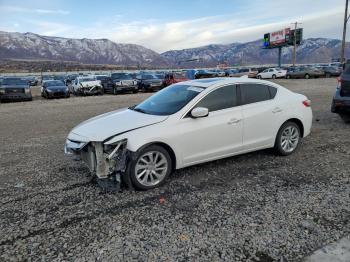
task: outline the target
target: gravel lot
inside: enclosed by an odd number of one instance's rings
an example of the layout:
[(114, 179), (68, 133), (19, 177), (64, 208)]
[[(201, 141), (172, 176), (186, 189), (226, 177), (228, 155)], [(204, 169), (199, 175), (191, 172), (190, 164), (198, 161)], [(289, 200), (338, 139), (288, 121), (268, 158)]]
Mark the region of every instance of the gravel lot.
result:
[(336, 79), (311, 79), (307, 80), (277, 80), (291, 90), (307, 95), (313, 101), (314, 121), (312, 134), (304, 140), (298, 151), (289, 157), (277, 157), (270, 150), (266, 150), (213, 162), (177, 171), (162, 188), (146, 192), (125, 191), (117, 194), (103, 193), (90, 179), (88, 168), (63, 156), (63, 146), (68, 132), (81, 121), (104, 112), (138, 103), (151, 94), (145, 94), (92, 97), (75, 97), (48, 101), (36, 97), (33, 102), (0, 104), (0, 261), (20, 260), (37, 261), (73, 260), (78, 261), (119, 261), (123, 260), (148, 261), (299, 261), (317, 249), (350, 234), (350, 126), (343, 123), (338, 116), (330, 113), (330, 103), (336, 83)]

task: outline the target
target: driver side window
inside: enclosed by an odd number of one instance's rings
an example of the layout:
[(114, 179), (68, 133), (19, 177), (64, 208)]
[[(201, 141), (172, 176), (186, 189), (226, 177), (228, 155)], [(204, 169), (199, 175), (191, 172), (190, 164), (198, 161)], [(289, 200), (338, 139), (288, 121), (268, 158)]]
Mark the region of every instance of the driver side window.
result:
[(219, 88), (215, 90), (210, 93), (200, 101), (199, 101), (195, 107), (201, 107), (208, 108), (210, 113), (211, 112), (221, 110), (234, 107), (238, 105), (237, 101), (236, 86), (234, 85), (227, 85), (229, 86), (224, 86)]

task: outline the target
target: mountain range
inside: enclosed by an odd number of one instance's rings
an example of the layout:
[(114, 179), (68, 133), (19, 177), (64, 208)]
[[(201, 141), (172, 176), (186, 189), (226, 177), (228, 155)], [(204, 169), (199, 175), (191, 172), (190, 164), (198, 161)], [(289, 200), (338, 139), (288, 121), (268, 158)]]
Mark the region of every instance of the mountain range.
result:
[[(0, 31), (0, 60), (11, 59), (22, 59), (64, 61), (71, 61), (92, 64), (108, 64), (124, 66), (135, 66), (159, 68), (172, 67), (210, 67), (225, 63), (229, 65), (243, 65), (276, 64), (278, 53), (277, 49), (268, 50), (261, 48), (262, 41), (260, 40), (244, 43), (235, 43), (224, 45), (215, 44), (194, 48), (179, 50), (173, 50), (160, 54), (156, 52), (139, 45), (131, 44), (123, 44), (115, 43), (107, 39), (75, 39), (58, 37), (44, 36), (32, 33), (20, 33), (4, 32)], [(336, 39), (320, 38), (310, 38), (304, 40), (297, 49), (297, 63), (312, 63), (331, 62), (332, 59), (339, 57), (341, 45), (341, 41)], [(291, 63), (292, 55), (292, 47), (284, 47), (282, 50), (282, 63)], [(350, 57), (350, 50), (346, 49), (346, 57)]]

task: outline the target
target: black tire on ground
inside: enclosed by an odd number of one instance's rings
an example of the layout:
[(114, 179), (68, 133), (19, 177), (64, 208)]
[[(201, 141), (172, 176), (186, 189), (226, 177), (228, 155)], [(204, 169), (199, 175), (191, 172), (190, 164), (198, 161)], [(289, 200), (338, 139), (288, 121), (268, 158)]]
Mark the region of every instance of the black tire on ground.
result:
[(118, 89), (114, 87), (113, 90), (113, 94), (116, 95), (118, 94), (117, 90)]
[(272, 79), (276, 79), (276, 75), (273, 74), (272, 77)]
[(139, 90), (133, 90), (132, 93), (135, 94), (139, 92)]
[(326, 73), (325, 77), (328, 78), (332, 77), (331, 76), (331, 74), (330, 73)]
[(290, 75), (286, 75), (287, 80), (288, 79), (291, 79), (291, 76)]
[[(286, 156), (291, 154), (296, 151), (299, 146), (301, 139), (302, 139), (300, 129), (298, 125), (294, 122), (293, 122), (287, 121), (289, 122), (285, 122), (280, 128), (278, 132), (276, 137), (274, 149), (277, 154), (282, 156)], [(289, 151), (289, 152), (283, 149), (282, 144), (282, 136), (283, 132), (289, 127), (292, 127), (297, 129), (298, 135), (299, 136), (296, 147), (291, 151)]]
[(310, 75), (309, 74), (305, 74), (304, 78), (307, 79), (311, 78), (310, 77)]
[(258, 80), (259, 79), (262, 79), (261, 75), (257, 75)]
[(350, 113), (348, 114), (340, 113), (339, 115), (345, 123), (350, 123)]
[[(141, 190), (147, 190), (155, 188), (160, 186), (164, 184), (166, 180), (172, 171), (172, 161), (170, 156), (167, 150), (161, 146), (155, 145), (151, 145), (149, 146), (144, 148), (137, 152), (137, 157), (130, 161), (127, 171), (130, 177), (132, 183), (136, 189)], [(158, 152), (159, 152), (165, 156), (167, 163), (168, 168), (167, 168), (165, 176), (164, 176), (160, 182), (155, 185), (149, 186), (144, 185), (140, 183), (137, 179), (136, 175), (135, 170), (136, 165), (141, 157), (146, 153), (149, 152), (153, 152), (151, 151)]]

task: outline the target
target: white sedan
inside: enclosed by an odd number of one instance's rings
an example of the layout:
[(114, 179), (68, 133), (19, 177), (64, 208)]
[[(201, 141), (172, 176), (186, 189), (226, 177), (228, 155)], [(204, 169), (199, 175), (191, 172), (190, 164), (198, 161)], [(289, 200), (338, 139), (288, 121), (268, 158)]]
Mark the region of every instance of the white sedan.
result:
[(274, 68), (268, 68), (270, 69), (265, 69), (265, 70), (257, 74), (257, 78), (260, 79), (271, 79), (282, 78), (286, 77), (287, 70), (280, 69)]
[(213, 79), (202, 79), (178, 83), (170, 86), (158, 92), (139, 104), (126, 109), (122, 109), (104, 114), (85, 121), (76, 127), (69, 133), (65, 146), (66, 153), (84, 161), (90, 169), (100, 180), (128, 180), (136, 189), (146, 190), (159, 186), (164, 183), (170, 173), (174, 170), (201, 163), (267, 148), (274, 148), (279, 155), (288, 155), (294, 152), (299, 146), (301, 139), (309, 135), (312, 122), (312, 112), (308, 98), (303, 95), (292, 92), (277, 84), (261, 80), (242, 78), (215, 78)]

